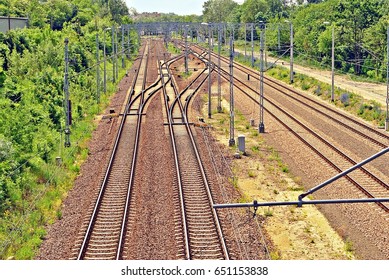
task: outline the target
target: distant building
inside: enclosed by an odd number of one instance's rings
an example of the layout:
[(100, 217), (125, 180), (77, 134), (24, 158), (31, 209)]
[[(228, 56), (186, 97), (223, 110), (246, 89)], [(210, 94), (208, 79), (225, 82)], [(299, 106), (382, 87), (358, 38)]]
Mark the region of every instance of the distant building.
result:
[(0, 32), (5, 33), (10, 30), (13, 29), (23, 28), (28, 27), (28, 18), (14, 17), (8, 17), (0, 16)]

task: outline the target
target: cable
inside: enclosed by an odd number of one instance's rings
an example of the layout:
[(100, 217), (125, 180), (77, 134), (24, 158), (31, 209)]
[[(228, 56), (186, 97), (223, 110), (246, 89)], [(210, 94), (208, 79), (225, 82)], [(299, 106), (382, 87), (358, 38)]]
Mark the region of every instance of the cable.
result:
[[(204, 141), (206, 145), (208, 151), (209, 157), (211, 160), (214, 171), (215, 176), (216, 175), (218, 182), (219, 189), (225, 202), (231, 201), (231, 198), (227, 195), (222, 187), (223, 185), (221, 181), (223, 180), (215, 162), (216, 156), (213, 154), (212, 149), (210, 146), (210, 142), (209, 142), (207, 134), (204, 128), (200, 128), (203, 134)], [(242, 237), (239, 230), (238, 231), (238, 237), (236, 232), (237, 228), (235, 224), (235, 220), (231, 219), (230, 218), (230, 222), (232, 226), (235, 230), (233, 231), (235, 236), (236, 242), (241, 253), (242, 256), (243, 254), (242, 249), (240, 245), (240, 244), (244, 244)], [(245, 259), (249, 259), (249, 256), (245, 247), (244, 246), (245, 254)], [(234, 216), (230, 213), (234, 213), (230, 209), (226, 210), (229, 212), (229, 217), (230, 217)]]

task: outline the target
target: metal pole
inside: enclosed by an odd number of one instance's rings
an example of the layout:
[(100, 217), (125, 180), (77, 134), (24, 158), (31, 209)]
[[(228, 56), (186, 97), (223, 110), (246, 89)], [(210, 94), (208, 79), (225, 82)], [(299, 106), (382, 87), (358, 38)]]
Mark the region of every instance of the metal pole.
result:
[(284, 206), (296, 206), (300, 207), (303, 205), (308, 205), (331, 204), (337, 204), (360, 203), (376, 203), (389, 202), (389, 198), (370, 198), (372, 199), (366, 198), (368, 199), (344, 199), (324, 200), (320, 200), (298, 201), (292, 201), (270, 202), (259, 202), (255, 201), (252, 203), (242, 203), (220, 204), (213, 204), (212, 207), (216, 209), (233, 208), (243, 208), (252, 207), (256, 208), (261, 207)]
[(331, 73), (332, 77), (331, 94), (331, 101), (334, 102), (334, 59), (335, 61), (334, 54), (335, 41), (334, 32), (334, 25), (332, 28), (332, 75)]
[(115, 71), (115, 61), (114, 57), (115, 53), (115, 33), (114, 26), (112, 26), (112, 55), (112, 67), (113, 75), (112, 80), (114, 84), (116, 80), (115, 79), (116, 76)]
[(219, 114), (220, 113), (222, 112), (221, 101), (221, 36), (222, 38), (221, 30), (221, 26), (219, 23), (218, 28), (218, 104), (217, 109)]
[(131, 55), (131, 48), (130, 33), (130, 28), (128, 25), (127, 32), (127, 47), (128, 49), (127, 48), (128, 57), (126, 58), (130, 59)]
[(121, 53), (122, 61), (122, 68), (125, 68), (124, 50), (124, 27), (122, 24), (121, 28), (122, 34), (121, 45), (122, 55)]
[(118, 80), (118, 28), (115, 28), (115, 76), (116, 74), (115, 79), (116, 80)]
[(290, 23), (290, 83), (293, 83), (294, 81), (293, 63), (293, 25), (294, 24)]
[(254, 25), (252, 22), (251, 27), (251, 66), (254, 67)]
[(104, 64), (104, 72), (103, 77), (104, 75), (103, 81), (104, 93), (106, 93), (106, 43), (105, 30), (103, 31), (104, 33), (103, 40), (104, 40), (103, 44), (103, 48)]
[(233, 74), (234, 52), (234, 48), (233, 37), (231, 33), (230, 38), (230, 65), (229, 63), (230, 71), (230, 133), (229, 146), (233, 146), (235, 145), (234, 132), (234, 98), (233, 83), (234, 79)]
[(247, 33), (247, 25), (245, 22), (244, 27), (244, 35), (245, 45), (244, 43), (245, 50), (244, 48), (245, 54), (245, 62), (246, 60), (247, 55), (247, 51), (246, 48), (247, 50), (246, 44), (247, 46), (247, 35), (246, 37)]
[(64, 84), (64, 89), (65, 99), (64, 103), (65, 111), (65, 147), (70, 147), (70, 121), (71, 123), (70, 117), (70, 115), (69, 88), (68, 70), (69, 60), (68, 45), (69, 41), (67, 37), (65, 40), (65, 63)]
[(185, 25), (185, 74), (188, 75), (188, 54), (187, 39), (188, 35), (187, 33), (187, 29), (188, 25)]
[(100, 103), (100, 64), (99, 47), (99, 36), (100, 35), (96, 34), (96, 57), (97, 61), (96, 74), (96, 79), (97, 97), (97, 102)]
[(267, 52), (266, 37), (266, 24), (264, 27), (264, 52), (265, 62), (264, 66), (265, 65), (264, 69), (268, 68), (267, 67)]
[(386, 107), (386, 113), (385, 130), (388, 131), (389, 131), (389, 26), (387, 29), (387, 90)]
[(264, 94), (263, 90), (264, 70), (264, 33), (263, 26), (261, 26), (260, 41), (260, 115), (259, 126), (258, 130), (260, 134), (265, 132), (264, 118), (264, 100), (263, 96)]
[(208, 69), (209, 73), (208, 80), (208, 99), (209, 97), (208, 104), (208, 117), (211, 118), (211, 25), (212, 24), (208, 23), (208, 30), (209, 32), (208, 37), (209, 45), (208, 62)]
[(228, 25), (224, 24), (224, 34), (225, 44), (226, 48), (228, 44), (227, 41), (227, 26)]

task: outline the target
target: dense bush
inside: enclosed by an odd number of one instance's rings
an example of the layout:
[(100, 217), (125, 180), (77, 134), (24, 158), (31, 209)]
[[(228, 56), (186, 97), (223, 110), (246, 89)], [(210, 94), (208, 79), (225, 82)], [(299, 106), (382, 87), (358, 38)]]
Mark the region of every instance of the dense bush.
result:
[[(5, 34), (0, 34), (0, 259), (13, 255), (20, 260), (32, 258), (44, 234), (44, 226), (60, 217), (59, 207), (61, 201), (76, 175), (82, 158), (86, 156), (85, 142), (94, 128), (93, 117), (107, 105), (108, 95), (101, 97), (102, 102), (98, 104), (96, 93), (96, 34), (118, 22), (128, 22), (128, 19), (112, 17), (110, 11), (114, 9), (119, 10), (123, 1), (78, 1), (53, 0), (49, 1), (0, 1), (0, 13), (7, 6), (7, 14), (18, 16), (30, 16), (30, 27), (26, 29), (11, 30)], [(69, 64), (70, 96), (73, 106), (73, 121), (70, 148), (65, 149), (63, 141), (64, 117), (64, 39), (69, 37)], [(59, 155), (62, 159), (62, 166), (56, 166), (56, 159)], [(108, 49), (112, 48), (109, 33), (106, 43)], [(114, 85), (108, 84), (108, 90), (112, 93), (115, 89)], [(102, 57), (102, 42), (99, 46), (100, 57)], [(122, 15), (126, 11), (121, 11), (118, 15)], [(137, 37), (133, 36), (134, 43)], [(112, 64), (108, 61), (110, 68)]]

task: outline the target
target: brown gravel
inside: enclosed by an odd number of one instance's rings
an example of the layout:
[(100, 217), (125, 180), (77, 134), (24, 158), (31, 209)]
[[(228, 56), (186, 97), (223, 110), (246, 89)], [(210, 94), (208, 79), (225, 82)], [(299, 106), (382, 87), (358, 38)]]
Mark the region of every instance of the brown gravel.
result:
[[(357, 205), (339, 205), (323, 206), (319, 207), (329, 220), (333, 226), (343, 238), (351, 244), (358, 258), (363, 259), (389, 259), (388, 249), (389, 248), (387, 231), (388, 227), (388, 216), (377, 209), (377, 206), (368, 204), (362, 205)], [(311, 188), (335, 175), (337, 173), (325, 163), (314, 153), (306, 147), (288, 131), (270, 116), (265, 113), (265, 123), (266, 133), (263, 135), (267, 145), (274, 147), (278, 151), (283, 162), (287, 164), (291, 173), (295, 176), (301, 178), (302, 183), (307, 189)], [(359, 193), (350, 187), (349, 183), (342, 179), (330, 185), (316, 193), (314, 197), (318, 199), (358, 197)], [(235, 100), (236, 108), (249, 119), (259, 115), (258, 109), (254, 106), (252, 101), (250, 101), (239, 92), (235, 96)], [(316, 119), (320, 121), (320, 118), (312, 117), (312, 113), (307, 113), (303, 111), (299, 112), (295, 111), (293, 114), (308, 123)], [(353, 138), (348, 138), (347, 149), (354, 149), (354, 153), (359, 154), (361, 146), (352, 142)], [(342, 146), (345, 140), (340, 137), (337, 141), (336, 137), (333, 140), (335, 144)], [(322, 126), (320, 122), (318, 123), (310, 124), (314, 129)], [(273, 91), (265, 87), (265, 94), (268, 96)], [(330, 135), (342, 135), (341, 131), (336, 132), (331, 131)], [(225, 99), (229, 99), (227, 95)]]
[(161, 97), (162, 91), (159, 91), (148, 105), (142, 126), (142, 131), (139, 151), (140, 157), (137, 165), (135, 181), (131, 211), (130, 216), (135, 217), (129, 228), (127, 235), (127, 243), (125, 255), (125, 259), (176, 259), (178, 254), (174, 237), (175, 232), (174, 215), (174, 197), (176, 193), (173, 187), (174, 172), (173, 157), (170, 144), (163, 123), (163, 108)]

